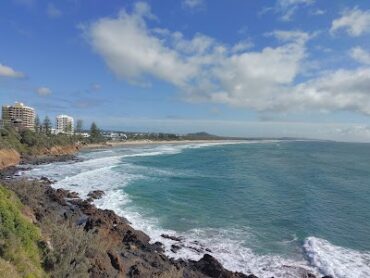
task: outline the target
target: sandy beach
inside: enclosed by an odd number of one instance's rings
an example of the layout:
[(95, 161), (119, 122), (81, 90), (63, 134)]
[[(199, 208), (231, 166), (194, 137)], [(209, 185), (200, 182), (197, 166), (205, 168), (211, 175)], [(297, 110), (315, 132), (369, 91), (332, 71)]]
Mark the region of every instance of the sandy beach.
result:
[[(143, 145), (152, 145), (173, 144), (201, 144), (218, 143), (231, 142), (231, 140), (164, 140), (160, 141), (144, 140), (136, 140), (132, 141), (125, 141), (113, 142), (101, 143), (82, 145), (80, 150), (95, 149), (107, 148), (118, 147), (128, 146)], [(238, 141), (238, 142), (241, 140), (235, 140), (235, 142)]]

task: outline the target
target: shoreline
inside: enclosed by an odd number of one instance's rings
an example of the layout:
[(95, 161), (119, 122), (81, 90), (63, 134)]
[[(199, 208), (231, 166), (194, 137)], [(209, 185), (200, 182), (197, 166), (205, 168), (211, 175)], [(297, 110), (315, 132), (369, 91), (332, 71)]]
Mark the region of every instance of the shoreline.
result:
[[(147, 145), (176, 144), (205, 143), (203, 144), (212, 143), (242, 142), (239, 140), (193, 140), (171, 141), (153, 141), (149, 142), (145, 140), (140, 141), (119, 142), (110, 146), (101, 146), (110, 148), (112, 147), (131, 146), (140, 145), (138, 146)], [(206, 261), (208, 271), (212, 272), (216, 269), (221, 270), (220, 274), (225, 271), (229, 274), (221, 274), (224, 276), (217, 276), (209, 275), (203, 276), (204, 273), (200, 274), (193, 274), (196, 276), (188, 276), (191, 277), (240, 277), (257, 278), (252, 274), (245, 274), (237, 272), (232, 272), (225, 269), (223, 267), (212, 255), (207, 255), (205, 261), (203, 256), (197, 263), (203, 264)], [(190, 267), (193, 272), (195, 261), (179, 259), (178, 260), (172, 259), (162, 250), (162, 254), (172, 263), (181, 265), (186, 268)], [(83, 208), (87, 205), (91, 210), (91, 207), (98, 211), (108, 211), (106, 210), (98, 209), (96, 206), (87, 200), (80, 199), (78, 202), (79, 209)], [(53, 188), (54, 191), (62, 194), (65, 201), (69, 202), (72, 196), (76, 197), (73, 192), (68, 192), (68, 190), (62, 189), (57, 190)], [(173, 240), (173, 245), (174, 251), (178, 246), (178, 239), (172, 235), (164, 235), (163, 238)], [(41, 178), (41, 182), (46, 182), (48, 186), (52, 187), (52, 183), (47, 176)], [(149, 244), (150, 238), (149, 236), (140, 230), (134, 230), (145, 235), (148, 239), (147, 243)], [(19, 177), (13, 176), (10, 182), (21, 179)], [(124, 219), (125, 218), (119, 216), (113, 211), (110, 212), (116, 217)], [(150, 245), (163, 246), (162, 243), (157, 242)], [(134, 229), (130, 223), (125, 220), (130, 229)], [(304, 277), (310, 277), (312, 278), (317, 277), (310, 273), (308, 274), (311, 276), (301, 276)], [(95, 146), (89, 146), (88, 150), (97, 148)], [(53, 163), (55, 161), (49, 161), (49, 163)], [(0, 174), (0, 184), (2, 182)], [(114, 223), (110, 228), (114, 228)]]
[[(213, 144), (222, 143), (220, 144), (227, 143), (246, 143), (255, 140), (238, 140), (216, 139), (214, 140), (209, 139), (205, 140), (162, 140), (158, 141), (148, 140), (123, 141), (116, 142), (98, 143), (89, 144), (80, 146), (80, 151), (86, 150), (103, 149), (128, 146), (132, 147), (133, 146), (142, 146), (149, 145), (147, 146), (156, 145), (164, 145), (168, 144), (170, 145), (193, 144)], [(262, 142), (263, 140), (259, 140)]]

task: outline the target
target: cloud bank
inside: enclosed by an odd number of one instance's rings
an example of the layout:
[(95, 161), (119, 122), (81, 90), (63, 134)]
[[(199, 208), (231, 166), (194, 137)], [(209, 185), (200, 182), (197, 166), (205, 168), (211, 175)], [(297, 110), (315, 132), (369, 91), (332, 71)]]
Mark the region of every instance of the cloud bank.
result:
[[(86, 38), (93, 48), (103, 59), (111, 71), (120, 78), (132, 83), (148, 85), (148, 77), (155, 78), (171, 84), (183, 92), (184, 98), (190, 101), (208, 101), (249, 108), (258, 111), (270, 111), (309, 110), (326, 111), (345, 110), (363, 113), (370, 115), (370, 68), (366, 67), (350, 70), (339, 69), (334, 71), (327, 71), (314, 78), (306, 80), (301, 77), (308, 59), (307, 44), (312, 37), (310, 34), (295, 30), (291, 31), (274, 31), (267, 35), (274, 37), (279, 44), (257, 50), (239, 47), (243, 42), (239, 42), (234, 45), (227, 45), (203, 34), (196, 34), (191, 38), (186, 38), (181, 32), (160, 28), (149, 27), (149, 22), (155, 18), (148, 4), (139, 1), (131, 13), (123, 9), (117, 17), (100, 19), (84, 28)], [(348, 24), (348, 20), (333, 21), (333, 31), (343, 28), (354, 34), (362, 33), (364, 24), (357, 24), (353, 30)], [(293, 4), (308, 4), (313, 1), (293, 1), (284, 1)]]

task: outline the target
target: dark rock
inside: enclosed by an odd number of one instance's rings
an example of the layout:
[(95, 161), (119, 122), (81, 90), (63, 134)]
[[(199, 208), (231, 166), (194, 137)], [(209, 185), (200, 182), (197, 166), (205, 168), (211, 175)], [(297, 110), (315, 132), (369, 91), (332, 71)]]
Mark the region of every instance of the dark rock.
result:
[(137, 265), (134, 265), (130, 267), (129, 274), (128, 272), (129, 277), (140, 277), (140, 273), (139, 269)]
[(174, 241), (181, 242), (182, 240), (182, 238), (180, 237), (173, 236), (165, 234), (161, 234), (161, 237), (166, 238), (164, 239), (169, 239)]
[(69, 198), (79, 198), (79, 194), (77, 192), (73, 192), (72, 190), (72, 192), (68, 191), (66, 197)]
[(43, 175), (40, 179), (40, 180), (49, 184), (52, 184), (52, 181), (48, 178), (44, 176)]
[(154, 251), (162, 253), (164, 252), (163, 244), (160, 242), (154, 242), (156, 243), (152, 244), (153, 250)]
[(181, 249), (181, 247), (177, 245), (173, 245), (175, 244), (171, 245), (171, 250), (173, 253), (177, 253), (177, 251)]
[(223, 267), (215, 258), (208, 254), (205, 254), (202, 259), (196, 262), (191, 262), (190, 265), (193, 265), (194, 268), (199, 271), (205, 275), (209, 277), (220, 278), (256, 278), (258, 277), (252, 276), (248, 276), (242, 273), (236, 272), (235, 273), (227, 270), (223, 268)]
[(104, 191), (100, 190), (96, 190), (89, 192), (87, 196), (93, 199), (98, 199), (103, 198), (101, 197), (105, 194)]
[(195, 263), (196, 268), (200, 270), (202, 273), (211, 277), (221, 277), (222, 273), (223, 273), (224, 269), (220, 263), (213, 257), (207, 254), (205, 254), (202, 259)]
[(188, 248), (197, 252), (197, 253), (201, 253), (203, 251), (201, 249), (191, 246), (187, 246)]

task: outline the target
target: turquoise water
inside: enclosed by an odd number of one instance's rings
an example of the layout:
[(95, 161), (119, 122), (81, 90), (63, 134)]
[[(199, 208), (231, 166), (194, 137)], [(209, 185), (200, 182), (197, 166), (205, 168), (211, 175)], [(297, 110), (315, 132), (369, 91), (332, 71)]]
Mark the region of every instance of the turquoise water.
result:
[(300, 241), (311, 235), (327, 239), (335, 244), (361, 250), (370, 250), (370, 145), (329, 143), (309, 143), (297, 142), (291, 143), (230, 145), (184, 150), (181, 154), (130, 158), (126, 160), (135, 165), (157, 168), (174, 174), (165, 176), (158, 171), (148, 175), (149, 179), (139, 179), (129, 184), (125, 189), (135, 203), (148, 213), (148, 216), (160, 219), (160, 224), (165, 228), (184, 231), (197, 227), (221, 228), (226, 227), (241, 228), (248, 227), (253, 233), (258, 241), (257, 247), (259, 252), (281, 252), (281, 241), (291, 240), (294, 234)]
[[(299, 277), (298, 270), (303, 268), (318, 274), (330, 274), (336, 277), (370, 277), (370, 144), (357, 144), (326, 142), (297, 142), (271, 142), (239, 144), (152, 146), (116, 149), (82, 154), (85, 161), (75, 164), (64, 164), (41, 166), (30, 173), (34, 175), (47, 171), (50, 176), (59, 180), (56, 186), (76, 190), (82, 195), (93, 189), (104, 189), (108, 195), (103, 199), (96, 202), (99, 207), (110, 208), (127, 217), (136, 227), (144, 230), (155, 240), (161, 240), (165, 245), (169, 254), (175, 257), (198, 258), (203, 254), (186, 247), (199, 245), (209, 247), (217, 257), (230, 269), (256, 273), (262, 277)], [(169, 249), (171, 244), (159, 236), (162, 232), (184, 237), (184, 246), (178, 254), (172, 254)]]

